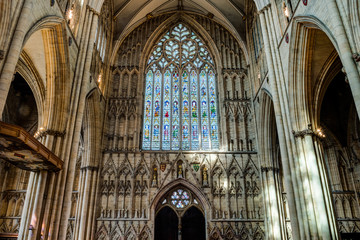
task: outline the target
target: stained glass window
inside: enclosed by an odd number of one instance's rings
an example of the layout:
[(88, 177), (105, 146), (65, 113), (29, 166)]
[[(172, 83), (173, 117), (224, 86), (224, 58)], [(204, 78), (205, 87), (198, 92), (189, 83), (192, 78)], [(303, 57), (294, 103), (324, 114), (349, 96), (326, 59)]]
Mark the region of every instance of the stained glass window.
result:
[(185, 191), (181, 189), (177, 189), (179, 190), (174, 191), (172, 195), (171, 196), (171, 203), (177, 208), (183, 208), (187, 206), (190, 202), (190, 198), (188, 193)]
[(218, 124), (218, 118), (216, 92), (216, 77), (213, 60), (207, 48), (199, 37), (183, 23), (179, 23), (164, 35), (153, 48), (147, 63), (146, 72), (142, 148), (146, 150), (204, 150), (219, 149)]

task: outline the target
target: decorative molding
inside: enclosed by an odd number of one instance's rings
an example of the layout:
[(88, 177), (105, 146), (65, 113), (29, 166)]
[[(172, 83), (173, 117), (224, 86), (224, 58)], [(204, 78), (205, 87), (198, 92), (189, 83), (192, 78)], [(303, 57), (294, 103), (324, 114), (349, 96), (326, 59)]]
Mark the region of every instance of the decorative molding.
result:
[(88, 5), (86, 7), (89, 11), (94, 12), (92, 13), (98, 16), (100, 16), (100, 13), (96, 11), (96, 10)]
[(36, 138), (41, 138), (45, 136), (49, 135), (57, 137), (64, 137), (66, 133), (66, 131), (65, 130), (61, 132), (61, 131), (54, 130), (48, 129), (44, 131), (40, 131), (38, 137)]
[(278, 173), (280, 171), (279, 168), (273, 167), (261, 167), (261, 171), (264, 172), (271, 172), (271, 171), (275, 173)]
[(93, 166), (84, 166), (86, 167), (82, 167), (79, 169), (84, 170), (92, 171), (96, 171), (100, 168), (99, 167)]
[(295, 138), (303, 138), (307, 135), (309, 135), (314, 136), (315, 134), (313, 130), (312, 129), (312, 125), (310, 124), (308, 124), (308, 128), (300, 131), (297, 131), (293, 130), (292, 132)]
[(148, 13), (146, 16), (147, 19), (149, 20), (155, 17), (154, 16), (152, 13)]
[[(151, 153), (164, 153), (164, 151), (162, 150), (138, 150), (130, 149), (110, 148), (104, 148), (103, 151), (103, 153)], [(250, 155), (254, 155), (258, 153), (256, 150), (252, 151), (229, 151), (226, 150), (222, 151), (196, 151), (197, 154), (233, 154)], [(170, 150), (172, 151), (166, 151), (166, 153), (173, 154), (181, 152), (181, 153), (186, 154), (194, 154), (194, 151), (184, 151), (178, 150), (180, 151), (174, 150)]]
[(247, 73), (247, 69), (242, 68), (238, 69), (232, 68), (223, 68), (222, 70), (222, 74), (226, 74), (224, 73), (230, 74), (230, 75), (234, 73), (239, 75), (243, 74), (246, 75)]
[(271, 7), (271, 3), (270, 3), (266, 5), (260, 10), (259, 11), (260, 15), (261, 14), (265, 12), (265, 10), (267, 10)]
[(308, 124), (308, 129), (306, 129), (299, 131), (295, 131), (293, 130), (292, 132), (295, 138), (299, 138), (297, 137), (303, 138), (307, 135), (309, 135), (318, 138), (319, 140), (323, 140), (325, 137), (325, 135), (320, 128), (315, 131), (313, 130), (312, 125), (313, 124)]
[(353, 53), (353, 55), (352, 56), (355, 61), (356, 62), (360, 62), (360, 53)]

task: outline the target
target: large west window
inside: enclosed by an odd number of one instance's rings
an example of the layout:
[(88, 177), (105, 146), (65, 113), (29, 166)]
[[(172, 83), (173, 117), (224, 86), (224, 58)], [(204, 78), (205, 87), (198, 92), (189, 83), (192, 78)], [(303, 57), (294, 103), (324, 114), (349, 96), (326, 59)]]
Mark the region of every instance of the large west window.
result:
[(146, 79), (144, 105), (143, 134), (142, 147), (145, 150), (207, 150), (219, 148), (218, 124), (218, 115), (216, 93), (216, 79), (213, 60), (207, 48), (199, 37), (183, 23), (179, 23), (169, 31), (156, 43), (148, 60), (146, 70)]

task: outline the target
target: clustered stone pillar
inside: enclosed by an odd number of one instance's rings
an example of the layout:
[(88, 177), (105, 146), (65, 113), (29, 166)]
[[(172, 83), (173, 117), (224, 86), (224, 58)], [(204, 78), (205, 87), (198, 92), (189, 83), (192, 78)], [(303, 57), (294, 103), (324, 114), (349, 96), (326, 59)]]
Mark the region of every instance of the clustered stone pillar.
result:
[[(59, 230), (59, 239), (65, 239), (68, 222), (68, 218), (70, 215), (71, 207), (72, 185), (64, 183), (74, 183), (76, 162), (74, 160), (78, 154), (78, 144), (79, 146), (81, 128), (84, 114), (86, 98), (89, 89), (87, 88), (90, 77), (90, 69), (96, 31), (98, 24), (98, 17), (99, 13), (92, 8), (87, 6), (82, 34), (80, 38), (80, 48), (78, 64), (75, 75), (75, 79), (77, 82), (77, 91), (72, 102), (71, 113), (71, 120), (69, 125), (70, 131), (73, 135), (69, 142), (68, 174), (63, 180), (64, 191), (63, 206), (59, 211), (61, 215)], [(91, 229), (91, 225), (94, 219), (88, 219), (82, 215), (76, 215), (82, 219), (77, 219), (77, 222), (75, 232), (79, 235), (79, 239), (90, 239)], [(85, 174), (86, 180), (84, 183), (87, 190), (90, 195), (82, 199), (82, 204), (88, 204), (92, 201), (90, 197), (91, 195), (95, 194), (95, 184), (90, 190), (88, 187), (98, 175), (91, 172)], [(82, 210), (86, 212), (86, 216), (92, 212), (95, 204), (92, 204)], [(89, 167), (88, 165), (82, 167)]]
[[(345, 31), (345, 27), (340, 15), (340, 11), (338, 7), (337, 0), (329, 0), (328, 8), (334, 10), (332, 16), (337, 24), (334, 27), (334, 33), (337, 37), (336, 38), (338, 47), (337, 49), (343, 65), (345, 69), (351, 89), (358, 115), (360, 115), (360, 69), (360, 65), (357, 67), (355, 62), (353, 58), (353, 53), (349, 42), (349, 38)], [(358, 13), (358, 7), (360, 6), (353, 1), (349, 1), (351, 13), (354, 11)], [(353, 27), (353, 31), (355, 35), (359, 33), (360, 28), (358, 25)], [(355, 23), (359, 23), (359, 15), (354, 18), (353, 14), (352, 19)], [(355, 45), (358, 45), (358, 39), (355, 39)]]
[[(51, 214), (53, 209), (55, 188), (54, 187), (56, 180), (57, 173), (48, 172), (43, 170), (38, 172), (32, 172), (30, 175), (27, 192), (24, 204), (24, 208), (22, 214), (21, 222), (18, 239), (35, 239), (46, 238), (48, 235), (50, 224)], [(45, 134), (41, 137), (40, 142), (50, 149), (59, 149), (58, 146), (60, 142), (56, 139), (63, 137), (60, 135)], [(54, 153), (58, 155), (59, 151)]]
[(282, 195), (280, 186), (279, 181), (279, 169), (274, 167), (262, 167), (262, 172), (263, 190), (265, 206), (265, 214), (266, 218), (265, 223), (266, 229), (267, 239), (287, 239), (286, 227), (285, 222), (282, 205)]
[[(21, 13), (21, 16), (15, 30), (7, 56), (0, 77), (0, 113), (2, 113), (4, 109), (7, 97), (13, 77), (17, 63), (21, 53), (25, 36), (29, 27), (30, 22), (28, 20), (30, 14), (31, 14), (33, 3), (29, 0), (24, 3)], [(0, 115), (1, 120), (2, 115)]]
[(97, 183), (98, 175), (98, 167), (92, 167), (88, 166), (90, 167), (85, 167), (81, 169), (81, 175), (80, 190), (81, 196), (80, 194), (77, 210), (76, 217), (76, 221), (73, 239), (94, 239), (94, 232), (92, 226), (95, 221), (95, 209), (96, 191), (95, 191)]
[(323, 158), (324, 154), (322, 150), (321, 143), (319, 143), (319, 138), (312, 130), (310, 126), (309, 128), (298, 132), (294, 132), (298, 153), (299, 170), (301, 171), (303, 188), (302, 197), (305, 204), (303, 207), (303, 214), (306, 218), (307, 229), (308, 233), (307, 237), (313, 238), (334, 239), (338, 239), (338, 234), (336, 228), (336, 222), (334, 210), (332, 204), (330, 188), (328, 184), (328, 180), (326, 174), (326, 169)]
[(4, 0), (0, 1), (0, 12), (2, 13), (0, 16), (0, 63), (0, 70), (2, 66), (1, 62), (4, 58), (5, 52), (5, 47), (7, 40), (7, 36), (9, 35), (9, 31), (8, 31), (11, 25), (11, 0)]
[(280, 145), (280, 149), (285, 180), (285, 186), (288, 198), (291, 220), (292, 235), (294, 239), (301, 239), (301, 230), (299, 222), (301, 218), (298, 219), (299, 206), (295, 204), (295, 199), (298, 199), (298, 192), (296, 191), (296, 186), (297, 176), (290, 173), (292, 168), (294, 168), (290, 160), (294, 152), (291, 141), (287, 141), (290, 129), (287, 125), (287, 121), (284, 107), (280, 103), (279, 90), (276, 81), (279, 77), (279, 74), (275, 71), (276, 61), (277, 61), (274, 52), (278, 50), (270, 40), (272, 38), (271, 31), (271, 25), (268, 18), (270, 13), (270, 5), (266, 5), (260, 12), (260, 20), (262, 28), (262, 32), (264, 43), (265, 54), (267, 59), (269, 72), (268, 73), (271, 87), (273, 90), (273, 99), (275, 116)]
[(292, 228), (293, 239), (312, 239), (316, 238), (329, 239), (336, 239), (337, 235), (334, 216), (334, 212), (332, 208), (331, 197), (329, 189), (327, 185), (328, 181), (324, 172), (325, 170), (322, 159), (322, 152), (314, 149), (315, 144), (310, 136), (295, 139), (291, 134), (291, 130), (292, 122), (290, 118), (290, 107), (288, 102), (286, 90), (283, 86), (286, 85), (279, 52), (277, 45), (277, 38), (278, 34), (276, 29), (272, 6), (267, 4), (260, 12), (260, 18), (263, 34), (265, 51), (267, 60), (269, 67), (269, 77), (273, 95), (274, 106), (279, 138), (284, 174), (287, 178), (285, 180), (285, 186), (288, 193), (288, 197)]

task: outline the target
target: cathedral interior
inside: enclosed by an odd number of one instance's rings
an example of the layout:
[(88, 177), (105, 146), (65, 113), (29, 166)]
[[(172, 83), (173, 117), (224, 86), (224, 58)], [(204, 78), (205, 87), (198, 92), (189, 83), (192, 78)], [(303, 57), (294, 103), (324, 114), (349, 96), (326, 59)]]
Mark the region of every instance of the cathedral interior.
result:
[(360, 238), (360, 0), (0, 0), (0, 239), (103, 240), (243, 240), (282, 239), (286, 240), (331, 239), (355, 240)]

